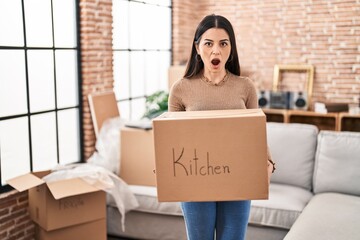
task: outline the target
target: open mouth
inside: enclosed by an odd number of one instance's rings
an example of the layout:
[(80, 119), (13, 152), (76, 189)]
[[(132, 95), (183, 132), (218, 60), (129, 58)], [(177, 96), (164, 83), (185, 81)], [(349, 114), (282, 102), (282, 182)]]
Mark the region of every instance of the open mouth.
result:
[(220, 59), (215, 59), (211, 60), (211, 63), (216, 66), (220, 64)]

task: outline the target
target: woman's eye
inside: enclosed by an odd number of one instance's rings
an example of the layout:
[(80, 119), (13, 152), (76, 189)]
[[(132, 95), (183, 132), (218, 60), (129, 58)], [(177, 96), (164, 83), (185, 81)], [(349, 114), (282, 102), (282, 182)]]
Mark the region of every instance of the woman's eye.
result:
[(212, 46), (212, 43), (210, 42), (205, 42), (205, 46)]
[(228, 45), (228, 43), (226, 42), (222, 42), (221, 45), (222, 46), (224, 47)]

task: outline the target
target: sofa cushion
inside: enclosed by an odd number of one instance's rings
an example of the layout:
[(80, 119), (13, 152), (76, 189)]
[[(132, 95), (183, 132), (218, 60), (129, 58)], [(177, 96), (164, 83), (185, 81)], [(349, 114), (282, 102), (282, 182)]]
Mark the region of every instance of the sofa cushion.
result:
[(318, 137), (318, 146), (315, 163), (314, 182), (314, 193), (329, 192), (335, 192), (356, 195), (360, 195), (360, 133), (356, 132), (343, 132), (321, 131)]
[(281, 123), (271, 123), (267, 123), (267, 139), (270, 153), (273, 159), (276, 163), (277, 169), (271, 178), (271, 182), (278, 183), (288, 184), (304, 188), (309, 190), (312, 189), (312, 181), (314, 169), (314, 164), (318, 130), (316, 126), (305, 124), (299, 124), (291, 123), (287, 124)]
[(310, 191), (294, 186), (271, 183), (270, 186), (269, 196), (269, 200), (252, 200), (251, 207), (249, 223), (265, 226), (273, 227), (277, 227), (287, 229), (291, 227), (313, 195)]
[(184, 215), (182, 213), (182, 211), (180, 205), (178, 202), (158, 202), (157, 197), (157, 192), (156, 187), (143, 186), (133, 185), (129, 185), (130, 188), (135, 195), (136, 199), (138, 200), (139, 206), (136, 210), (136, 211), (149, 213), (169, 215), (180, 216)]
[(360, 197), (336, 193), (322, 193), (314, 196), (306, 207), (303, 212), (284, 239), (285, 240), (302, 240), (306, 239), (327, 240), (352, 239), (359, 239), (360, 233)]

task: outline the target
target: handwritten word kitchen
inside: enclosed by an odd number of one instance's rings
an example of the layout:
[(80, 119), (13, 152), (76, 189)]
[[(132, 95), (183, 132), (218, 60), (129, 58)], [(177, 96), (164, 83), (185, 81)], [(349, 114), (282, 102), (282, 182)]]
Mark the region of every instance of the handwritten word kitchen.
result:
[(208, 151), (206, 155), (206, 159), (202, 159), (199, 157), (197, 155), (196, 149), (194, 149), (194, 156), (188, 159), (185, 159), (185, 150), (183, 147), (179, 155), (176, 155), (174, 147), (172, 150), (173, 154), (173, 169), (174, 177), (184, 174), (187, 176), (195, 176), (199, 175), (204, 176), (224, 174), (230, 174), (230, 166), (226, 165), (215, 165), (211, 163), (210, 154)]

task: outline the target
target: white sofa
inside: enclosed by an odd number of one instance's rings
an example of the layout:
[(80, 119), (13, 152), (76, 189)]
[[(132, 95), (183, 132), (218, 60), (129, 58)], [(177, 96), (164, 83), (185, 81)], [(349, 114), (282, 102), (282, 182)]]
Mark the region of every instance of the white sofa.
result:
[[(344, 239), (348, 240), (360, 239), (360, 133), (324, 131), (318, 132), (316, 126), (301, 124), (267, 123), (267, 132), (268, 144), (273, 158), (277, 164), (277, 169), (271, 179), (269, 200), (256, 200), (252, 201), (250, 217), (246, 240), (257, 240), (261, 239), (272, 240), (303, 240), (314, 239), (319, 240)], [(130, 186), (139, 201), (140, 207), (126, 214), (125, 231), (121, 231), (120, 216), (115, 206), (108, 205), (107, 214), (108, 234), (116, 236), (128, 237), (138, 239), (175, 240), (186, 239), (186, 232), (181, 210), (178, 203), (158, 203), (156, 197), (156, 189), (151, 187)]]

